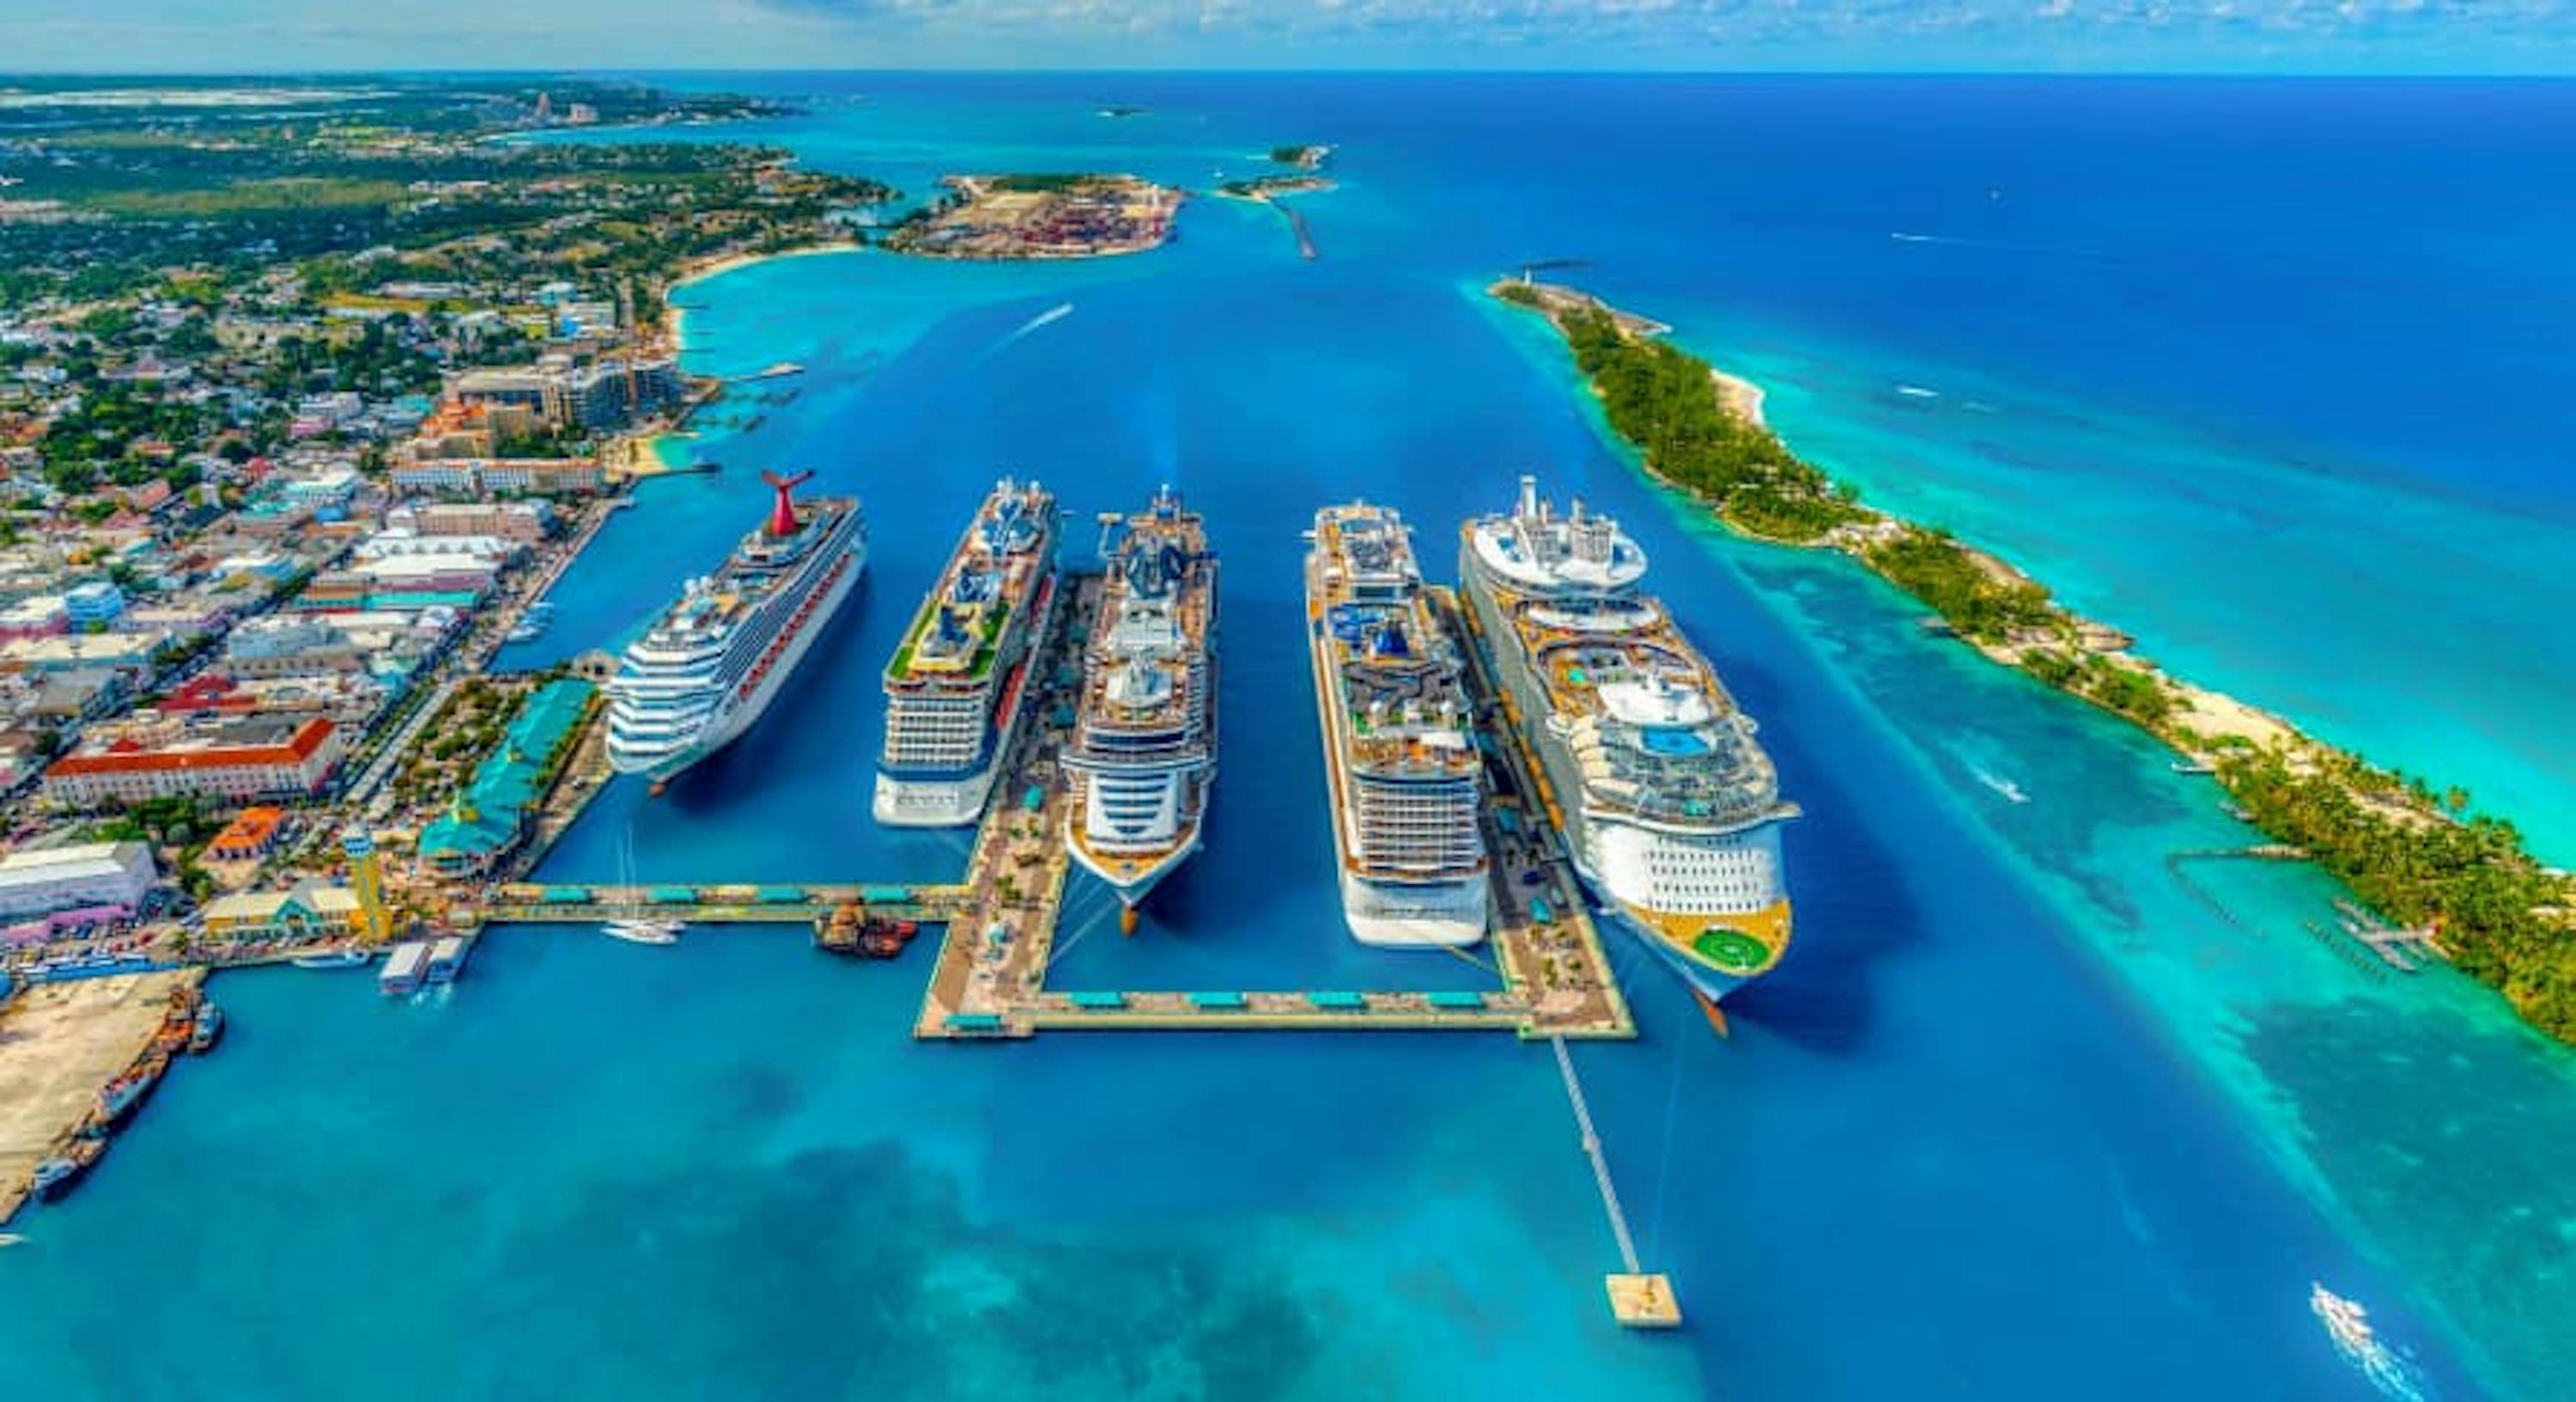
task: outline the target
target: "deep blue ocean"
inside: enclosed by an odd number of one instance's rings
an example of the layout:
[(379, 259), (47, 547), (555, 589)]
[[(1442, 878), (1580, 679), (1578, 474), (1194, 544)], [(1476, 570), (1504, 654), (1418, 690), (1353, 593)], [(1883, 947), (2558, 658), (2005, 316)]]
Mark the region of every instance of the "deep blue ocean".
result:
[[(1081, 520), (1174, 482), (1205, 510), (1225, 567), (1222, 767), (1207, 846), (1121, 940), (1106, 893), (1077, 883), (1054, 978), (1114, 987), (1478, 986), (1492, 975), (1448, 955), (1361, 951), (1339, 927), (1298, 604), (1300, 532), (1317, 505), (1362, 494), (1404, 509), (1435, 577), (1452, 573), (1456, 522), (1504, 502), (1521, 471), (1619, 516), (1657, 559), (1652, 579), (1754, 715), (1804, 816), (1787, 844), (1800, 930), (1781, 970), (1735, 998), (1723, 1043), (1657, 965), (1616, 945), (1644, 1035), (1574, 1051), (1643, 1258), (1674, 1279), (1689, 1327), (1645, 1337), (1612, 1326), (1599, 1281), (1618, 1261), (1550, 1055), (1505, 1036), (1049, 1035), (1018, 1046), (918, 1046), (906, 1035), (928, 960), (856, 966), (814, 956), (799, 933), (708, 929), (656, 951), (569, 929), (496, 931), (447, 1003), (388, 1005), (360, 978), (285, 971), (219, 978), (234, 1030), (214, 1058), (184, 1066), (92, 1180), (0, 1257), (0, 1396), (2122, 1397), (2576, 1396), (2576, 1063), (2463, 979), (2372, 975), (2307, 934), (2333, 889), (2295, 867), (2200, 868), (2196, 895), (2164, 858), (2247, 838), (2152, 742), (1916, 629), (1919, 608), (1841, 560), (1731, 541), (1649, 487), (1607, 437), (1551, 334), (1482, 298), (1486, 280), (1530, 261), (1674, 325), (1679, 342), (1766, 383), (1783, 434), (1887, 504), (2013, 554), (2160, 659), (2514, 816), (2554, 858), (2576, 858), (2574, 481), (2558, 410), (2576, 317), (2576, 84), (1480, 77), (773, 77), (689, 80), (803, 98), (807, 114), (730, 129), (921, 194), (945, 171), (1120, 169), (1203, 190), (1280, 142), (1333, 142), (1336, 191), (1300, 198), (1323, 257), (1304, 262), (1273, 211), (1195, 199), (1163, 251), (1089, 263), (949, 266), (862, 252), (775, 261), (684, 286), (693, 369), (809, 368), (734, 396), (673, 451), (726, 469), (651, 483), (556, 591), (557, 622), (514, 666), (622, 641), (760, 516), (756, 467), (811, 467), (870, 513), (869, 577), (760, 727), (657, 800), (613, 788), (548, 861), (548, 874), (693, 880), (930, 879), (958, 868), (963, 837), (885, 834), (866, 821), (881, 666), (977, 497), (1001, 473), (1047, 479)], [(2374, 1380), (2310, 1312), (2314, 1284), (2362, 1302), (2391, 1359)]]

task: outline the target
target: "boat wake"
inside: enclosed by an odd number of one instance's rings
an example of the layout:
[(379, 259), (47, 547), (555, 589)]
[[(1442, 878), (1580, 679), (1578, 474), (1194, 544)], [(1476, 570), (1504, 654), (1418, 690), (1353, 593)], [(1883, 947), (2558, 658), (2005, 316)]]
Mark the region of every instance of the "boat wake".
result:
[(1892, 242), (2039, 255), (2059, 255), (2091, 258), (2101, 256), (2093, 250), (2079, 247), (1901, 231), (1893, 231), (1888, 236)]
[(1903, 398), (1926, 402), (1938, 400), (1942, 397), (1938, 391), (1917, 385), (1900, 383), (1894, 386), (1894, 393)]
[(2319, 1282), (2312, 1282), (2310, 1305), (2339, 1353), (2384, 1395), (2405, 1402), (2423, 1402), (2426, 1393), (2416, 1369), (2402, 1354), (2377, 1338), (2364, 1307), (2356, 1301), (2337, 1295)]
[(1012, 344), (1045, 327), (1070, 315), (1076, 309), (1072, 302), (1064, 302), (1037, 314), (1024, 323), (1004, 338), (1002, 344), (1006, 346)]
[(1998, 775), (1982, 767), (1970, 765), (1971, 772), (1979, 782), (2000, 796), (2015, 804), (2025, 804), (2031, 801), (2029, 795), (2012, 779)]

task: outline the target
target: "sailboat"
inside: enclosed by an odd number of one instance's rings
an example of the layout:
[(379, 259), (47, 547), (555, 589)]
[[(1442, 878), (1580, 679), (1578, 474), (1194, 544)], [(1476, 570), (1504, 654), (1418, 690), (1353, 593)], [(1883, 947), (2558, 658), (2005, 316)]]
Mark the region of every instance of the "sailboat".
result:
[[(650, 945), (676, 945), (685, 926), (680, 920), (643, 915), (640, 906), (623, 915), (606, 920), (601, 927), (602, 933), (625, 942)], [(631, 830), (621, 838), (619, 884), (630, 891), (637, 889)]]

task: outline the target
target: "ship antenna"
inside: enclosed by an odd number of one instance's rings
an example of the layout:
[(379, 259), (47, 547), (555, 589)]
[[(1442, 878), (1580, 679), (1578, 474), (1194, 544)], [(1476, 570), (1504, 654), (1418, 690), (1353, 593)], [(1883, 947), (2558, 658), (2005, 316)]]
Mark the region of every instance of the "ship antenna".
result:
[(766, 527), (767, 534), (774, 538), (787, 538), (796, 534), (799, 526), (794, 507), (793, 490), (815, 476), (812, 469), (789, 476), (769, 471), (762, 471), (761, 477), (776, 493), (774, 506)]

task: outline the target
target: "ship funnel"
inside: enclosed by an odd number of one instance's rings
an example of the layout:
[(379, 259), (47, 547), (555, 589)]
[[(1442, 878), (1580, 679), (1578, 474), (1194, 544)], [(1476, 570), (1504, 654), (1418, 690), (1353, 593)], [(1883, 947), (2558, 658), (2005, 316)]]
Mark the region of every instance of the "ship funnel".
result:
[(765, 530), (771, 538), (786, 538), (795, 535), (799, 528), (792, 495), (795, 488), (810, 480), (816, 474), (810, 470), (789, 477), (764, 470), (762, 479), (775, 491), (775, 502)]
[(1526, 474), (1520, 477), (1517, 514), (1523, 517), (1535, 516), (1538, 512), (1538, 506), (1535, 476)]

